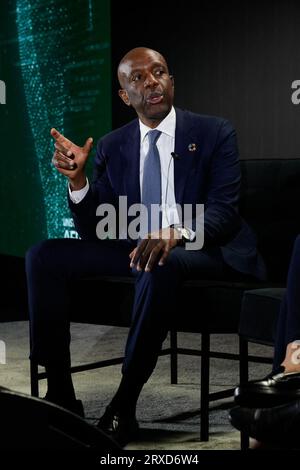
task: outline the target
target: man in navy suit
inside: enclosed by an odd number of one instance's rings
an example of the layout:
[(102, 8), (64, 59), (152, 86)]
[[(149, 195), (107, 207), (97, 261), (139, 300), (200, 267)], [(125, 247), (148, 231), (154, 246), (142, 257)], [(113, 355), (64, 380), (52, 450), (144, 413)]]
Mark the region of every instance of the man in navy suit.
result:
[[(264, 264), (256, 250), (255, 236), (238, 214), (240, 171), (235, 132), (229, 122), (221, 118), (199, 115), (173, 108), (174, 80), (169, 73), (167, 64), (162, 54), (147, 48), (139, 47), (127, 52), (118, 66), (118, 76), (121, 87), (119, 94), (125, 104), (134, 108), (139, 118), (105, 136), (98, 142), (92, 183), (86, 179), (85, 167), (92, 144), (92, 138), (88, 139), (83, 147), (79, 147), (55, 130), (50, 130), (56, 144), (53, 162), (58, 171), (69, 179), (69, 204), (80, 239), (58, 239), (44, 241), (28, 250), (26, 262), (28, 281), (32, 343), (31, 357), (46, 368), (48, 383), (47, 399), (78, 412), (80, 404), (76, 399), (70, 372), (69, 332), (68, 309), (72, 288), (74, 281), (86, 276), (100, 275), (135, 276), (135, 296), (131, 326), (127, 341), (120, 385), (116, 393), (99, 422), (99, 427), (110, 434), (122, 445), (129, 441), (138, 428), (135, 413), (137, 400), (143, 386), (152, 373), (168, 329), (168, 318), (175, 304), (177, 288), (186, 279), (191, 277), (216, 279), (249, 276), (261, 279), (265, 277)], [(120, 210), (119, 198), (126, 196), (128, 208), (140, 203), (149, 204), (152, 187), (156, 187), (151, 204), (157, 195), (162, 207), (159, 225), (138, 240), (117, 231), (116, 239), (99, 240), (99, 206), (106, 204)], [(192, 207), (190, 226), (184, 226), (177, 210), (185, 204)], [(195, 206), (204, 203), (204, 227), (198, 227)], [(203, 249), (191, 249), (193, 241), (204, 236)], [(132, 220), (130, 215), (127, 228)]]

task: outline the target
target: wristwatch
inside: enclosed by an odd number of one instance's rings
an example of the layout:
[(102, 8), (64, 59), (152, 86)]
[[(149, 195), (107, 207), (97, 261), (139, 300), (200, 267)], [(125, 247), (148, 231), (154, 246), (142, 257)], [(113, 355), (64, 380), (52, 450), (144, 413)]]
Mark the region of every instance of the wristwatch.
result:
[(170, 227), (176, 230), (179, 234), (181, 238), (182, 243), (185, 244), (186, 242), (190, 242), (192, 241), (194, 237), (192, 231), (189, 229), (178, 224), (172, 224)]

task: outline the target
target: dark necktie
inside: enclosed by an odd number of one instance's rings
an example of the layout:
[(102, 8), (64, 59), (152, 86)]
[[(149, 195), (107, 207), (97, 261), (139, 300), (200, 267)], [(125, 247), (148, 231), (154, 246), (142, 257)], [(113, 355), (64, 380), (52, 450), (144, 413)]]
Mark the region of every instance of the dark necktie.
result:
[[(162, 131), (154, 130), (148, 132), (149, 145), (149, 149), (144, 162), (144, 166), (142, 188), (142, 194), (141, 203), (147, 208), (148, 214), (148, 234), (161, 228), (161, 212), (159, 212), (159, 217), (155, 217), (154, 220), (151, 220), (151, 205), (155, 204), (157, 208), (161, 205), (161, 169), (159, 152), (156, 143)], [(142, 225), (141, 230), (144, 237), (146, 231)]]

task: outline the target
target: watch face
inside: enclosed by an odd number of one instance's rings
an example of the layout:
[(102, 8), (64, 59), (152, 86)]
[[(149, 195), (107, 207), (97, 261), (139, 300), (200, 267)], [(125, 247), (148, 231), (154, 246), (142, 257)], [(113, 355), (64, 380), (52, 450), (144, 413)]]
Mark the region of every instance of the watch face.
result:
[(178, 227), (178, 230), (184, 240), (190, 241), (191, 237), (191, 235), (188, 229), (184, 227)]
[(181, 230), (182, 235), (186, 240), (190, 240), (190, 234), (189, 230), (183, 227)]
[(181, 236), (183, 241), (191, 241), (192, 239), (192, 235), (190, 229), (180, 226), (178, 226), (174, 225), (174, 227), (178, 232)]

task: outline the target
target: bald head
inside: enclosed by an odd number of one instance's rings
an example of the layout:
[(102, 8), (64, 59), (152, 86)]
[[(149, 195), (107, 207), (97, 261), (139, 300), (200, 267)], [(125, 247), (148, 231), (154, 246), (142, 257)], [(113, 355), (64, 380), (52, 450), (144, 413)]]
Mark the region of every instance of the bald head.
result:
[(137, 47), (127, 52), (121, 60), (118, 67), (118, 79), (121, 87), (124, 88), (124, 81), (129, 75), (132, 69), (132, 65), (138, 62), (148, 60), (157, 58), (157, 60), (163, 62), (168, 72), (167, 62), (164, 57), (158, 52), (152, 49), (144, 47)]

